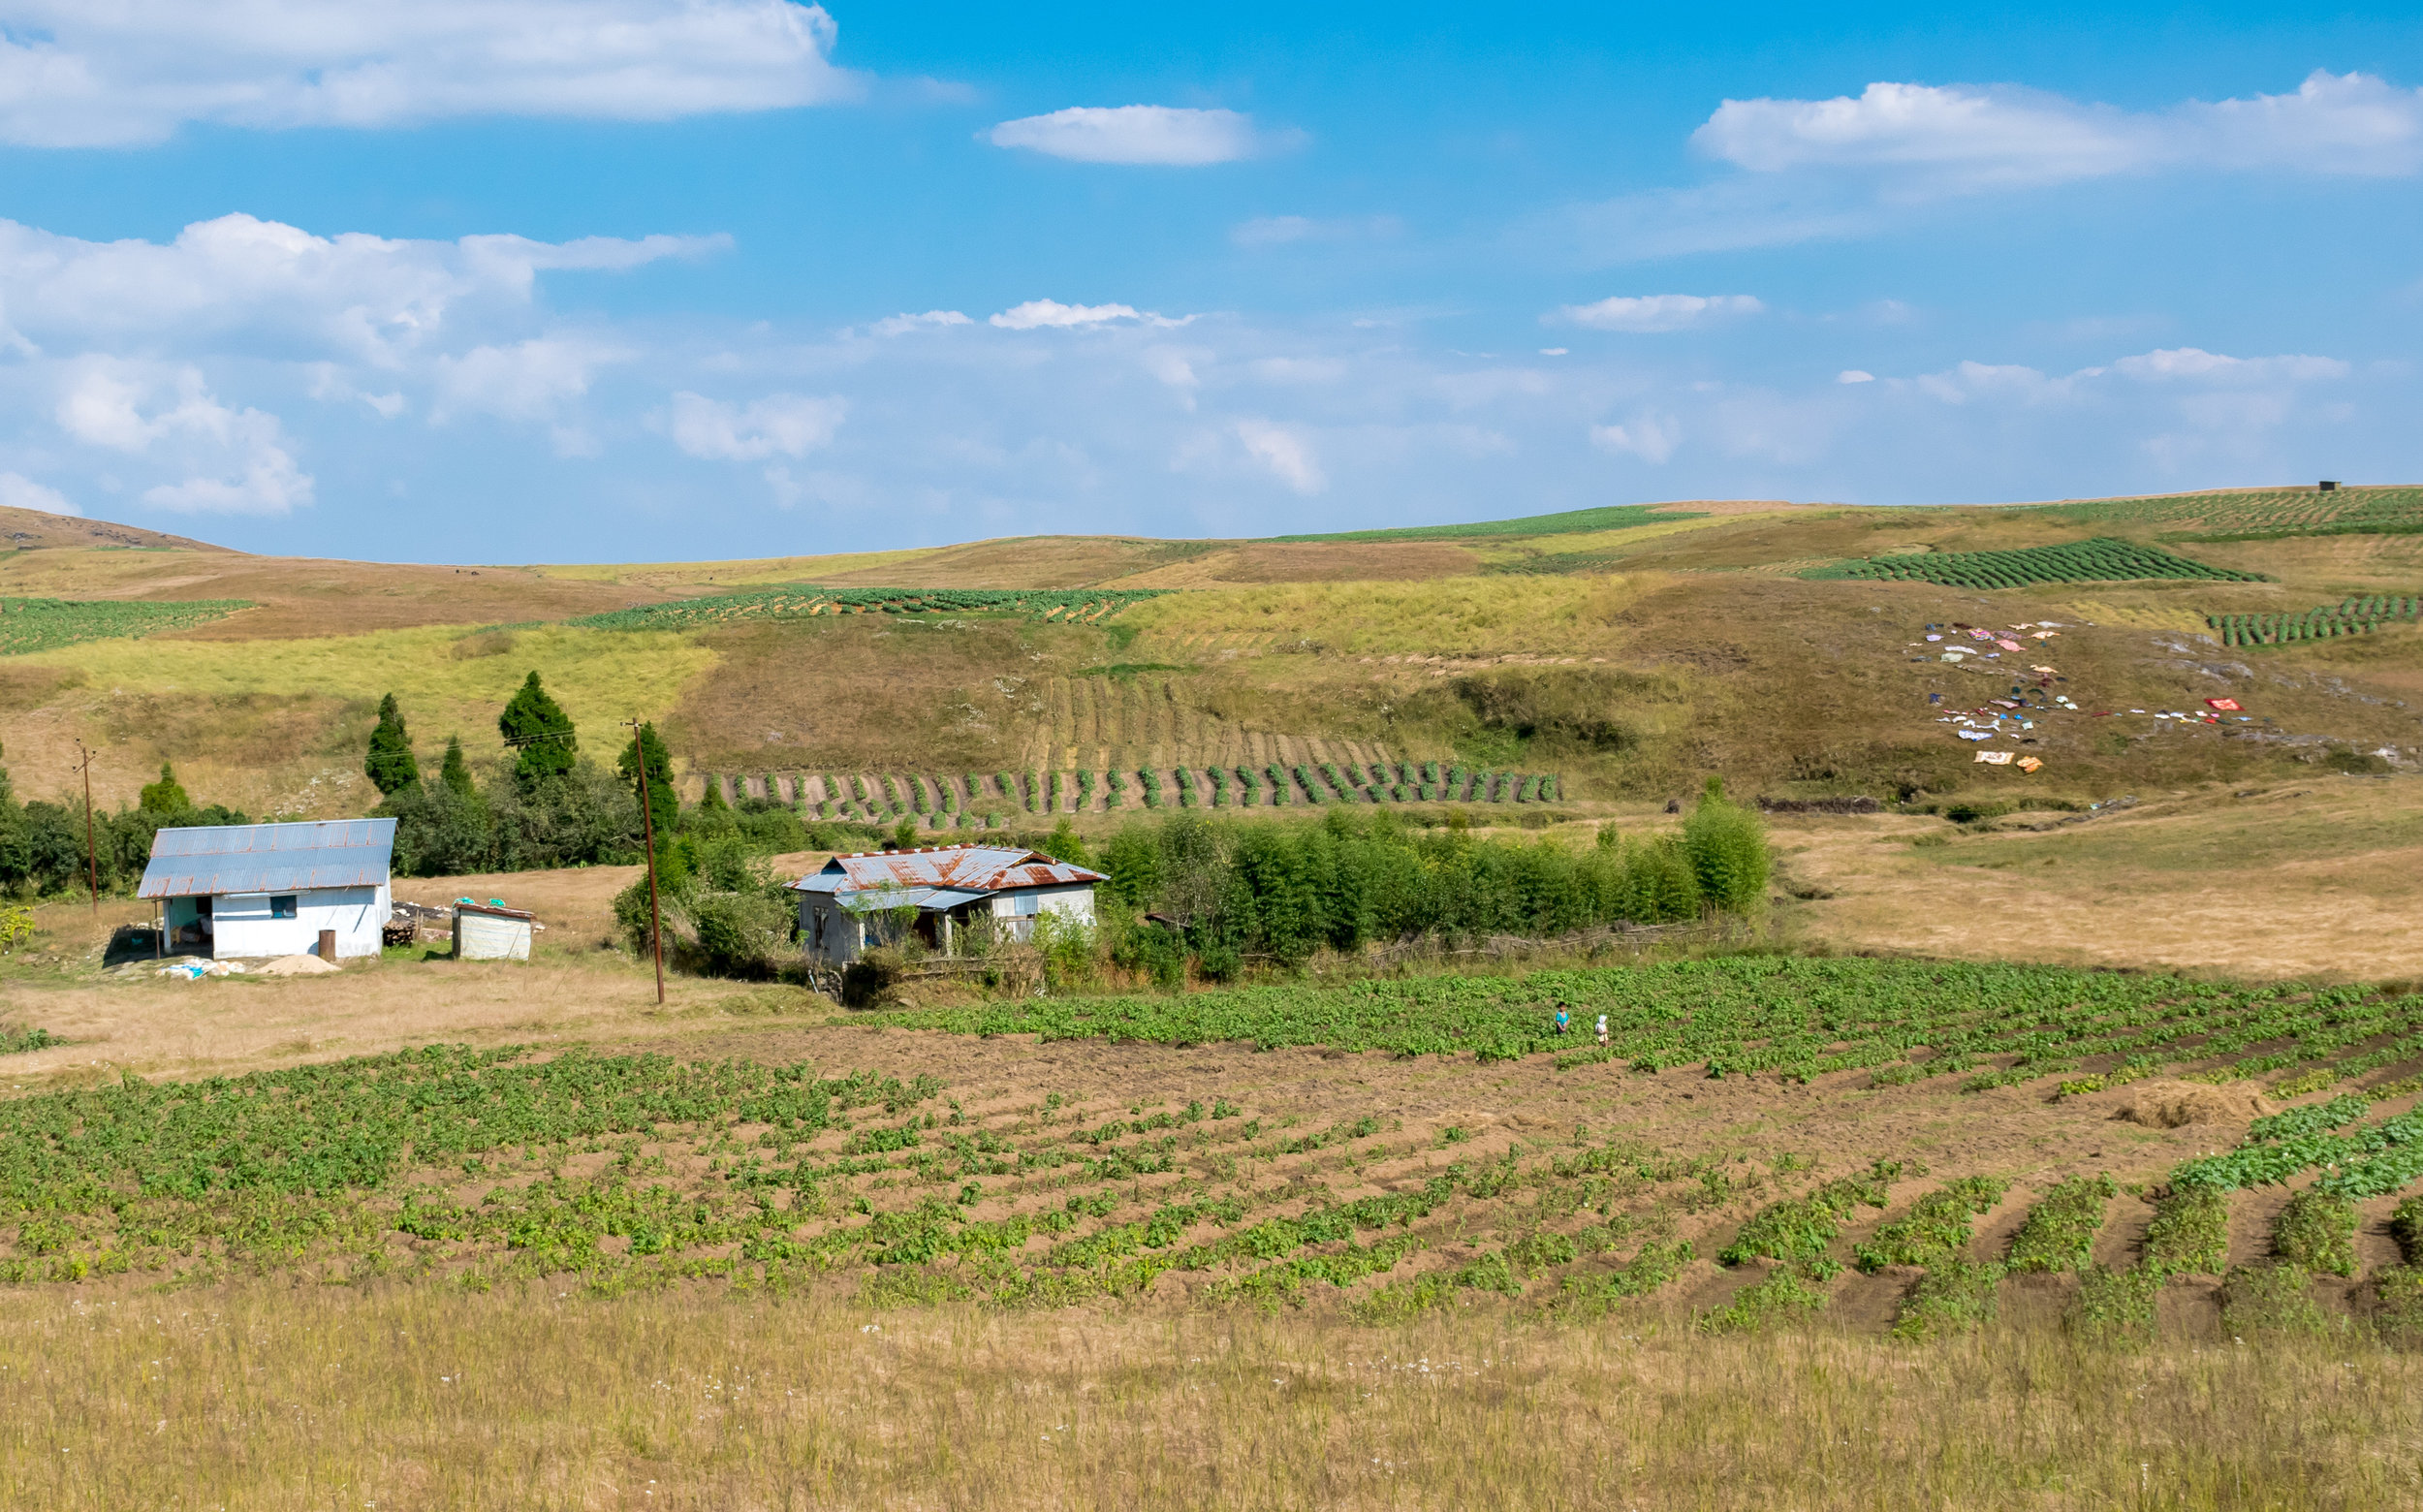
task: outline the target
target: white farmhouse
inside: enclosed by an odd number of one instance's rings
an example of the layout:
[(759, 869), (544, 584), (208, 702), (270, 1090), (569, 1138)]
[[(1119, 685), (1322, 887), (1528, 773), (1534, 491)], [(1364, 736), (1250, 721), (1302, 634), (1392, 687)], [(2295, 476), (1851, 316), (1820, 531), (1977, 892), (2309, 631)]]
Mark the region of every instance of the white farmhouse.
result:
[(1023, 847), (969, 843), (957, 845), (837, 855), (822, 869), (792, 885), (800, 896), (799, 920), (801, 946), (811, 959), (834, 965), (846, 964), (896, 930), (913, 933), (932, 949), (951, 954), (957, 933), (980, 917), (992, 919), (995, 929), (1021, 941), (1031, 938), (1036, 919), (1046, 913), (1088, 926), (1094, 918), (1093, 892), (1103, 875)]
[(139, 896), (158, 902), (170, 950), (227, 959), (319, 954), (325, 942), (334, 957), (376, 957), (381, 951), (381, 929), (391, 913), (391, 865), (395, 820), (371, 819), (162, 829), (156, 834)]

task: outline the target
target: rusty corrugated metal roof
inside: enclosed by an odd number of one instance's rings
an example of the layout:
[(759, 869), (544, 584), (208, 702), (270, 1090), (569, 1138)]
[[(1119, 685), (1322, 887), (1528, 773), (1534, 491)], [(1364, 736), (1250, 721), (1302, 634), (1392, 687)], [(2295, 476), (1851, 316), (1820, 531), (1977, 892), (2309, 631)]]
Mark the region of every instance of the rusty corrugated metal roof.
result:
[(1105, 880), (1103, 874), (1020, 847), (978, 843), (834, 856), (824, 869), (792, 885), (798, 891), (832, 894), (845, 900), (864, 893), (877, 892), (903, 896), (936, 890), (964, 895), (979, 895), (1044, 886), (1091, 885)]
[(272, 823), (255, 825), (166, 828), (157, 833), (139, 895), (142, 898), (287, 892), (383, 885), (388, 881), (396, 820), (381, 818), (341, 821)]

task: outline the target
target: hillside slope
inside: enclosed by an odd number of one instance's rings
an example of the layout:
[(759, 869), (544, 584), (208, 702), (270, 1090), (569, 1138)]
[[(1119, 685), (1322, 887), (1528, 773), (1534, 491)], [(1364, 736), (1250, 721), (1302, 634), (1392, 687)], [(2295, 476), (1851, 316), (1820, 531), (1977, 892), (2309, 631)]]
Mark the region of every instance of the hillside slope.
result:
[[(1009, 808), (1058, 803), (1105, 809), (1111, 772), (1178, 792), (1280, 780), (1295, 798), (1421, 799), (1427, 778), (1394, 764), (1562, 775), (1562, 803), (1681, 795), (1711, 771), (1771, 797), (1984, 793), (2091, 799), (2152, 785), (2225, 780), (2324, 759), (2402, 766), (2423, 742), (2423, 627), (2397, 608), (2423, 594), (2423, 536), (2407, 526), (2423, 489), (2265, 490), (2027, 506), (1894, 509), (1706, 502), (1287, 542), (1029, 537), (918, 551), (726, 562), (477, 568), (257, 557), (98, 522), (31, 515), (0, 567), (0, 593), (103, 604), (239, 600), (252, 607), (142, 640), (113, 634), (0, 658), (6, 758), (24, 796), (63, 793), (78, 738), (101, 746), (95, 796), (119, 803), (172, 759), (193, 793), (258, 812), (337, 815), (368, 806), (359, 757), (379, 696), (396, 691), (426, 758), (457, 732), (476, 756), (495, 753), (494, 713), (528, 670), (539, 670), (599, 752), (623, 717), (659, 719), (686, 780), (825, 803), (894, 776), (897, 798)], [(1987, 590), (1919, 582), (1810, 581), (1802, 574), (1836, 563), (2061, 546), (2110, 536), (2265, 581), (2057, 582)], [(762, 589), (804, 583), (848, 587), (1162, 590), (1082, 624), (1044, 612), (828, 603)], [(2297, 614), (2353, 599), (2373, 630), (2291, 645), (2223, 647), (2212, 616)], [(2030, 725), (1992, 743), (2044, 763), (2036, 774), (1982, 764), (1952, 722), (1984, 709)], [(677, 623), (614, 630), (581, 623), (600, 614), (706, 599)], [(2019, 624), (2056, 633), (2000, 649)]]

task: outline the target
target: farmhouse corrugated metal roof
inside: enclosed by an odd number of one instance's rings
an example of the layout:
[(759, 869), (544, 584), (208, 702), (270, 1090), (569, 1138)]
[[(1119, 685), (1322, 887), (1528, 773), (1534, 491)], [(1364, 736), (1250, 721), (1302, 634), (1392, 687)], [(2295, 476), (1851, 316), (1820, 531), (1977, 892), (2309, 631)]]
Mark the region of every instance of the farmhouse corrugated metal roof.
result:
[(384, 818), (342, 821), (271, 823), (254, 825), (168, 828), (157, 832), (139, 896), (145, 898), (207, 895), (216, 896), (384, 885), (388, 883), (396, 820)]
[(1088, 885), (1106, 880), (1102, 874), (1022, 847), (973, 843), (896, 851), (847, 854), (834, 857), (823, 869), (792, 885), (797, 891), (834, 895), (845, 907), (916, 906), (945, 910), (989, 895), (1039, 887)]

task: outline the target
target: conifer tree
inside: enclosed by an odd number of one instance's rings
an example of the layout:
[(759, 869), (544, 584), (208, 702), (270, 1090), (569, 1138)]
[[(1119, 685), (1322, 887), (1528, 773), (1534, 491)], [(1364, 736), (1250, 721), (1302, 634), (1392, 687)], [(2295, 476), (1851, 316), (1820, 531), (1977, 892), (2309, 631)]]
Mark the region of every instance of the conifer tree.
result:
[(515, 772), (525, 786), (572, 772), (575, 763), (578, 740), (572, 720), (543, 686), (539, 673), (532, 671), (500, 715), (497, 725), (509, 747), (518, 750)]
[(390, 692), (381, 701), (378, 722), (370, 736), (364, 772), (383, 795), (390, 795), (420, 781), (420, 772), (395, 695)]
[(617, 759), (617, 771), (638, 795), (643, 751), (645, 755), (649, 817), (660, 852), (677, 827), (679, 802), (667, 749), (650, 723), (643, 723)]
[(461, 798), (472, 798), (475, 794), (475, 784), (458, 735), (450, 736), (440, 772), (440, 782), (448, 790)]
[(164, 761), (158, 781), (142, 786), (138, 797), (141, 811), (165, 816), (186, 813), (193, 806), (188, 796), (175, 777), (171, 765)]

